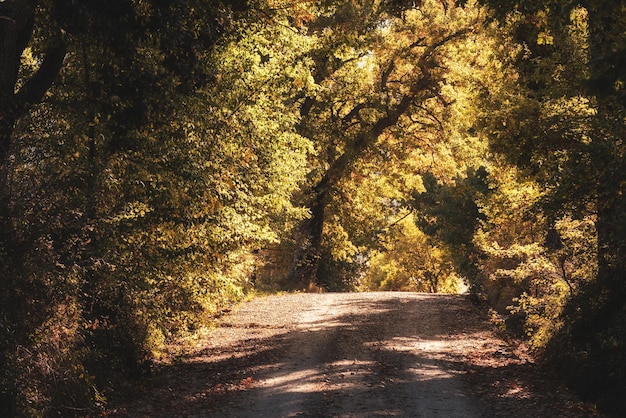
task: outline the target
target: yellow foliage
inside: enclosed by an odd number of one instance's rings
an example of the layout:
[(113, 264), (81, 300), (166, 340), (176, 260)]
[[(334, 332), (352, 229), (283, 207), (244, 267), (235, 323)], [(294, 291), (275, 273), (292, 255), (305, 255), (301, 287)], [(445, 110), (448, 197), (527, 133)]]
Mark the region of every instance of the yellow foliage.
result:
[(388, 235), (388, 240), (383, 250), (374, 251), (369, 261), (369, 267), (360, 284), (361, 289), (369, 291), (382, 290), (433, 292), (456, 293), (461, 289), (461, 279), (455, 274), (453, 266), (446, 252), (430, 243), (426, 236), (417, 227), (412, 213), (395, 226), (396, 230)]

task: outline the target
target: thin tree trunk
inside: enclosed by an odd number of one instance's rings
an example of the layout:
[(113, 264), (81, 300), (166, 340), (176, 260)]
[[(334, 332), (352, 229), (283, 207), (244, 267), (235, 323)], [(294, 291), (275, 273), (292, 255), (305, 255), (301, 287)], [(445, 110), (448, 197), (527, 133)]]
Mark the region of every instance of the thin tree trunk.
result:
[(314, 197), (314, 202), (310, 208), (310, 218), (304, 221), (300, 228), (301, 240), (298, 244), (292, 265), (288, 277), (288, 282), (292, 287), (299, 288), (306, 287), (310, 284), (317, 284), (317, 275), (321, 254), (323, 231), (326, 203), (324, 196), (318, 195)]

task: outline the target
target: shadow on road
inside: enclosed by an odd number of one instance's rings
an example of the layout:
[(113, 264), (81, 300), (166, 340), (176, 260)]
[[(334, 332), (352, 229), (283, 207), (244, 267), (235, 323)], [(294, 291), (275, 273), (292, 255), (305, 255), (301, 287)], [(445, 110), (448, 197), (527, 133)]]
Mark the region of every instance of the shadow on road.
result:
[[(536, 366), (516, 360), (501, 341), (495, 345), (484, 342), (491, 329), (477, 311), (461, 297), (452, 295), (394, 294), (365, 296), (311, 295), (315, 299), (293, 322), (293, 326), (281, 328), (259, 321), (226, 322), (245, 336), (239, 341), (200, 350), (182, 357), (179, 362), (163, 367), (135, 392), (129, 392), (122, 406), (108, 416), (169, 417), (225, 417), (342, 416), (351, 417), (394, 416), (415, 417), (542, 416), (542, 404), (560, 402), (564, 416), (593, 416), (585, 411), (569, 409), (568, 398), (543, 387), (534, 387), (526, 380), (535, 377)], [(273, 329), (273, 335), (266, 337), (255, 336), (255, 330)], [(472, 361), (471, 356), (496, 356), (492, 364), (490, 360)], [(508, 357), (510, 361), (497, 361), (499, 357)], [(282, 301), (288, 303), (289, 294)]]

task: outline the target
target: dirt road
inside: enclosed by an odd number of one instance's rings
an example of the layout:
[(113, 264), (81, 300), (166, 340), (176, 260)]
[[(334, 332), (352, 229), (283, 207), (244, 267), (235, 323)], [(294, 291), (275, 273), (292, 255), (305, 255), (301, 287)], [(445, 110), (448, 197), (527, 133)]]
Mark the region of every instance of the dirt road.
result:
[(296, 294), (258, 298), (245, 304), (222, 320), (219, 327), (197, 342), (195, 350), (159, 371), (142, 389), (108, 412), (108, 416), (157, 417), (386, 417), (526, 417), (530, 416), (571, 417), (596, 416), (586, 406), (576, 400), (556, 381), (539, 372), (522, 350), (516, 350), (495, 336), (484, 315), (461, 296), (400, 293), (336, 294)]

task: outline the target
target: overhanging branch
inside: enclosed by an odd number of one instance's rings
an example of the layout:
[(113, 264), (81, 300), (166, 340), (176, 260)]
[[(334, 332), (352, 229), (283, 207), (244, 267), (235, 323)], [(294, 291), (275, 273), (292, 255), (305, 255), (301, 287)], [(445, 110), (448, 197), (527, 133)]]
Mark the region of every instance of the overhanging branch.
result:
[(67, 46), (64, 41), (60, 40), (46, 51), (45, 57), (36, 73), (25, 83), (16, 95), (17, 113), (19, 118), (26, 108), (40, 101), (51, 86), (62, 68), (67, 51)]

